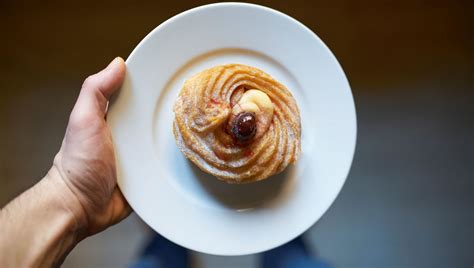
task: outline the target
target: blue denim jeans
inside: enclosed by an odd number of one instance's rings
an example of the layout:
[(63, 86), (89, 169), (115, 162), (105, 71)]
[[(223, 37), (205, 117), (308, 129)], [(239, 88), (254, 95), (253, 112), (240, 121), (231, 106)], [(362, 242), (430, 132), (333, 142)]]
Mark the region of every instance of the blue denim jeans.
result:
[[(297, 238), (282, 246), (263, 253), (260, 255), (260, 268), (332, 268), (329, 264), (318, 259), (309, 253), (301, 238)], [(138, 260), (129, 267), (134, 268), (184, 268), (188, 267), (189, 253), (186, 249), (179, 246), (169, 241), (157, 234), (145, 248), (142, 254)]]

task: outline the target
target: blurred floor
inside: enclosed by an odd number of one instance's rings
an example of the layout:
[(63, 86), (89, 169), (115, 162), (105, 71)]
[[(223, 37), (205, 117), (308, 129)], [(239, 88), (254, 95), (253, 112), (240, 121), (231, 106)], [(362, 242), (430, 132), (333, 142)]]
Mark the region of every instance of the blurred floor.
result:
[[(290, 3), (286, 1), (263, 1), (259, 3), (281, 10), (301, 21), (317, 33), (328, 45), (341, 62), (351, 83), (358, 113), (358, 143), (352, 170), (340, 195), (329, 211), (306, 235), (315, 253), (339, 267), (471, 267), (474, 263), (474, 185), (473, 140), (474, 127), (473, 54), (473, 1), (336, 1), (311, 3), (298, 0)], [(175, 14), (197, 5), (187, 1), (160, 3), (156, 1), (138, 3), (122, 1), (83, 2), (72, 4), (45, 2), (0, 1), (0, 30), (2, 34), (0, 72), (0, 206), (4, 204), (33, 184), (44, 175), (60, 145), (69, 114), (83, 79), (104, 66), (116, 55), (126, 57), (143, 37), (158, 24)], [(134, 258), (148, 232), (135, 215), (125, 221), (81, 243), (66, 260), (64, 267), (125, 267)], [(258, 260), (256, 256), (226, 258), (195, 254), (195, 267), (254, 267)]]

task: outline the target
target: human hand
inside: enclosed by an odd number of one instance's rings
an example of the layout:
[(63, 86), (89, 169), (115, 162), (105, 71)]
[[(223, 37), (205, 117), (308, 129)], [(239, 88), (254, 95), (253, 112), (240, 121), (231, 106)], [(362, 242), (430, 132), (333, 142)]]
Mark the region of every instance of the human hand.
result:
[(81, 240), (87, 236), (94, 234), (118, 222), (127, 216), (131, 210), (117, 186), (116, 169), (112, 137), (105, 120), (106, 112), (109, 98), (122, 84), (125, 74), (125, 64), (121, 58), (116, 58), (106, 69), (86, 79), (70, 117), (63, 143), (48, 174), (35, 185), (13, 200), (6, 206), (0, 209), (0, 267), (53, 267), (61, 264), (69, 251)]
[(122, 85), (125, 74), (125, 65), (123, 59), (116, 58), (102, 71), (87, 78), (83, 84), (80, 94), (70, 116), (65, 136), (60, 151), (55, 157), (53, 166), (46, 179), (55, 180), (55, 184), (65, 186), (64, 191), (70, 194), (66, 199), (68, 210), (72, 211), (78, 223), (83, 236), (88, 236), (96, 233), (118, 222), (130, 214), (131, 210), (117, 186), (115, 157), (111, 134), (105, 120), (108, 101), (113, 93)]

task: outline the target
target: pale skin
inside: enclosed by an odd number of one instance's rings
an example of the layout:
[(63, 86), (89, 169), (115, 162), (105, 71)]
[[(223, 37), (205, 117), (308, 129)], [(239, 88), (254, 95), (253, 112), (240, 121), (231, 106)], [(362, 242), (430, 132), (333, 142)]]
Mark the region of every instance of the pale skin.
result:
[(117, 186), (115, 157), (111, 134), (105, 119), (108, 101), (113, 94), (121, 87), (125, 73), (125, 62), (120, 58), (116, 58), (103, 70), (85, 80), (75, 105), (71, 113), (62, 146), (54, 159), (52, 166), (47, 175), (31, 188), (13, 200), (6, 206), (0, 210), (0, 267), (50, 267), (58, 266), (63, 262), (65, 257), (82, 239), (101, 231), (127, 217), (131, 210)]

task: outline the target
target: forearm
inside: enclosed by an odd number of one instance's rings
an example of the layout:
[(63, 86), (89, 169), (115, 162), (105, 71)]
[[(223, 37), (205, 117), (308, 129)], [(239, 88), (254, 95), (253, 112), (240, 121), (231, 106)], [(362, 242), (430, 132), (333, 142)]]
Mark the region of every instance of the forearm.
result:
[(8, 204), (5, 208), (0, 211), (0, 267), (48, 267), (60, 265), (66, 255), (82, 237), (81, 228), (84, 224), (79, 216), (79, 207), (71, 207), (70, 204), (76, 202), (73, 195), (60, 179), (56, 178), (56, 172), (53, 168), (41, 181)]

